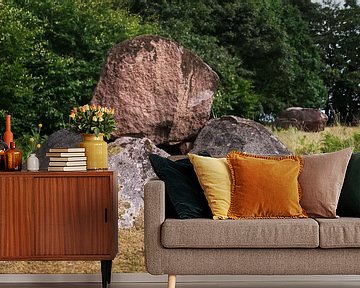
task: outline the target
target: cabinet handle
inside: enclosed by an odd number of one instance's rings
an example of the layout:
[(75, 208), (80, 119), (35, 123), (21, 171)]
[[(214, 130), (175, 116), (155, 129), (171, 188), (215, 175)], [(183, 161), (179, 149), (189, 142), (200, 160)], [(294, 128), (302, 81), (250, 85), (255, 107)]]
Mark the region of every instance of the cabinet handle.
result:
[(105, 223), (107, 223), (108, 219), (108, 214), (107, 216), (108, 212), (107, 214), (107, 208), (105, 208)]

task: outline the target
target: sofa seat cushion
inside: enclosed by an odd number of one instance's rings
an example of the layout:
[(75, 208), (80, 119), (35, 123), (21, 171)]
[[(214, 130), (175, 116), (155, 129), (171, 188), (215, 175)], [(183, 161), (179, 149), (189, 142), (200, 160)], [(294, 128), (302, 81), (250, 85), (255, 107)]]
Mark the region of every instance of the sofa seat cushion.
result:
[(360, 218), (341, 217), (336, 219), (330, 219), (316, 218), (319, 224), (320, 234), (320, 248), (360, 248)]
[(167, 248), (315, 248), (319, 246), (319, 227), (317, 222), (312, 219), (257, 219), (235, 220), (226, 220), (216, 221), (209, 219), (199, 218), (201, 219), (166, 219), (161, 228), (161, 237), (162, 245)]

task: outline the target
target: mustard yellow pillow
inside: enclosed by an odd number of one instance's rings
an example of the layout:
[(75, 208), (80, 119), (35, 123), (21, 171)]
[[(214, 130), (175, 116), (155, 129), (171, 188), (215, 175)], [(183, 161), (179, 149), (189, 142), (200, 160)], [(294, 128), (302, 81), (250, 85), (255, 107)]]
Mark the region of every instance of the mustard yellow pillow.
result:
[(298, 182), (298, 177), (301, 171), (303, 164), (302, 158), (297, 156), (287, 156), (275, 157), (251, 155), (235, 151), (228, 154), (227, 159), (231, 173), (232, 179), (231, 201), (228, 214), (229, 218), (237, 219), (244, 218), (299, 218), (308, 217), (300, 205), (301, 188)]
[(200, 184), (203, 190), (213, 215), (213, 219), (228, 219), (227, 215), (230, 204), (231, 180), (231, 176), (228, 164), (226, 158), (217, 158), (205, 157), (192, 154), (188, 154), (190, 160), (193, 165)]

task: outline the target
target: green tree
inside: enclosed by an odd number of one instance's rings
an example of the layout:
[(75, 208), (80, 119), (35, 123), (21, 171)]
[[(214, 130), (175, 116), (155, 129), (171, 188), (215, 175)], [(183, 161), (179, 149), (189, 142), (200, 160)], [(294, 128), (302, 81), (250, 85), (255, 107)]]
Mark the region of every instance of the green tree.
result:
[[(29, 122), (33, 122), (36, 118), (36, 111), (31, 110), (32, 103), (36, 100), (33, 90), (39, 82), (38, 78), (34, 77), (27, 67), (31, 55), (36, 55), (43, 50), (43, 42), (38, 40), (43, 34), (43, 30), (39, 25), (39, 20), (29, 12), (20, 8), (0, 3), (0, 100), (0, 110), (13, 114), (12, 122), (14, 131), (24, 131)], [(3, 119), (0, 123), (1, 131), (4, 131), (5, 122)], [(19, 115), (20, 117), (14, 116)]]
[(314, 24), (314, 31), (316, 42), (321, 49), (321, 54), (324, 65), (322, 73), (322, 77), (329, 91), (327, 99), (328, 108), (332, 107), (336, 112), (340, 113), (343, 122), (351, 122), (356, 118), (360, 118), (360, 75), (359, 54), (360, 32), (360, 5), (355, 1), (346, 1), (342, 8), (339, 3), (331, 0), (323, 1), (319, 16)]
[(285, 1), (264, 0), (260, 1), (238, 1), (234, 0), (218, 6), (221, 12), (222, 17), (219, 24), (221, 43), (225, 43), (232, 53), (243, 60), (243, 69), (251, 71), (250, 78), (254, 83), (255, 91), (261, 96), (260, 100), (265, 114), (275, 114), (286, 107), (295, 106), (319, 107), (322, 103), (325, 95), (324, 87), (318, 75), (320, 68), (320, 58), (310, 36), (310, 31), (307, 24), (296, 7)]
[[(129, 38), (146, 33), (154, 33), (157, 29), (155, 25), (141, 24), (139, 16), (131, 15), (125, 10), (114, 5), (113, 1), (107, 0), (64, 0), (60, 1), (46, 0), (4, 0), (0, 7), (1, 18), (0, 39), (0, 50), (5, 58), (0, 69), (0, 94), (6, 101), (0, 103), (0, 109), (6, 110), (13, 115), (13, 132), (18, 136), (29, 131), (30, 124), (44, 123), (44, 132), (48, 134), (64, 126), (68, 121), (68, 114), (72, 107), (82, 105), (90, 101), (93, 90), (98, 80), (107, 51), (115, 44)], [(15, 73), (14, 77), (8, 73)], [(12, 82), (8, 82), (10, 77)]]
[[(320, 72), (322, 67), (321, 56), (320, 58), (319, 50), (316, 46), (311, 33), (310, 23), (303, 19), (306, 19), (296, 5), (288, 4), (283, 6), (282, 21), (285, 28), (287, 36), (287, 41), (292, 59), (288, 64), (293, 72), (294, 77), (288, 82), (291, 98), (288, 105), (318, 108), (324, 108), (326, 103), (327, 90), (320, 76)], [(316, 4), (313, 9), (318, 7)]]

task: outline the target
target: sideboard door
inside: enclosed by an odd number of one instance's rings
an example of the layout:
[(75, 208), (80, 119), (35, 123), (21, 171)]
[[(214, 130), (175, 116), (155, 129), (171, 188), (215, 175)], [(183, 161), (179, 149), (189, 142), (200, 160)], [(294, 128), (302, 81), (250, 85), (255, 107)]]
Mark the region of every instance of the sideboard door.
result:
[[(86, 259), (86, 255), (93, 258), (98, 256), (102, 259), (101, 255), (109, 255), (113, 253), (113, 247), (114, 241), (113, 232), (113, 201), (112, 190), (110, 186), (109, 178), (101, 176), (95, 177), (75, 177), (67, 176), (65, 177), (38, 177), (34, 179), (35, 207), (35, 235), (36, 255), (43, 257), (57, 255), (59, 260), (68, 258), (75, 259)], [(81, 256), (85, 254), (85, 258)]]
[(32, 189), (32, 183), (31, 178), (23, 177), (24, 178), (8, 176), (8, 177), (0, 177), (0, 260), (8, 259), (9, 260), (18, 258), (27, 257), (33, 254), (34, 232), (33, 206)]

